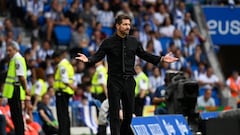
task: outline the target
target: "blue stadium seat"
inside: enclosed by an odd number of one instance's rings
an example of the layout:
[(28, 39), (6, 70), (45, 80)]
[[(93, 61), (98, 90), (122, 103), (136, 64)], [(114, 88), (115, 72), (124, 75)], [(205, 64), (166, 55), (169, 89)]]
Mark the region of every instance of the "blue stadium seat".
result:
[(66, 46), (70, 44), (72, 34), (71, 36), (71, 27), (67, 25), (56, 25), (54, 28), (54, 33), (56, 40), (57, 45), (64, 45)]
[(105, 33), (108, 37), (112, 35), (113, 33), (113, 29), (110, 27), (102, 27), (101, 32)]
[(39, 112), (35, 111), (33, 111), (32, 115), (33, 113), (33, 120), (38, 123), (42, 126), (43, 124), (43, 122), (40, 116)]
[(92, 27), (87, 27), (86, 30), (86, 32), (90, 39), (92, 37), (93, 29)]
[(51, 10), (51, 5), (49, 4), (48, 4), (44, 5), (44, 7), (43, 12), (47, 12)]

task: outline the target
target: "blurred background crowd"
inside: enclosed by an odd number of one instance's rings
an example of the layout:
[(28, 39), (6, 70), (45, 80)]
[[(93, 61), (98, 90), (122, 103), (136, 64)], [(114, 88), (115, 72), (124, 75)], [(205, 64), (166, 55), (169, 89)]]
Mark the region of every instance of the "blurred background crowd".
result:
[[(227, 107), (221, 103), (222, 94), (224, 93), (237, 100), (240, 94), (240, 85), (239, 74), (237, 70), (232, 72), (232, 75), (226, 77), (226, 81), (221, 81), (215, 73), (210, 64), (203, 46), (207, 35), (203, 35), (199, 32), (199, 28), (194, 16), (192, 8), (194, 4), (213, 5), (235, 5), (240, 4), (240, 2), (231, 0), (226, 1), (222, 0), (133, 0), (10, 0), (0, 0), (0, 71), (1, 85), (0, 94), (3, 90), (2, 87), (4, 83), (5, 74), (8, 69), (8, 64), (9, 60), (6, 54), (6, 46), (7, 42), (14, 40), (20, 45), (20, 53), (25, 57), (28, 68), (27, 75), (28, 85), (32, 92), (32, 98), (26, 99), (25, 107), (30, 107), (30, 109), (25, 109), (26, 113), (31, 114), (39, 113), (41, 118), (45, 109), (44, 105), (54, 108), (55, 104), (55, 99), (53, 86), (55, 66), (52, 61), (51, 56), (56, 49), (65, 49), (66, 58), (70, 59), (75, 71), (75, 84), (78, 88), (73, 96), (69, 105), (71, 109), (72, 122), (72, 126), (89, 126), (95, 134), (97, 131), (97, 116), (102, 103), (106, 97), (104, 92), (106, 88), (107, 78), (107, 62), (104, 60), (95, 65), (91, 65), (83, 63), (74, 59), (77, 53), (80, 52), (88, 56), (93, 55), (97, 50), (105, 38), (114, 34), (114, 21), (116, 16), (120, 14), (128, 14), (132, 19), (132, 26), (131, 35), (135, 36), (141, 42), (144, 49), (148, 52), (155, 55), (164, 55), (168, 52), (171, 51), (175, 57), (179, 57), (179, 61), (171, 64), (165, 63), (160, 66), (156, 66), (136, 58), (136, 80), (137, 84), (135, 92), (136, 97), (135, 112), (136, 116), (143, 116), (143, 111), (145, 106), (154, 106), (154, 114), (163, 114), (167, 113), (164, 95), (166, 87), (169, 82), (165, 77), (167, 70), (183, 71), (185, 77), (197, 81), (199, 85), (199, 95), (197, 102), (196, 111), (205, 111), (212, 107), (223, 108)], [(6, 115), (11, 122), (7, 107), (7, 102), (1, 96), (0, 103), (0, 114)], [(9, 133), (14, 129), (10, 121), (9, 127), (7, 129)], [(54, 116), (47, 115), (51, 121), (55, 121)], [(91, 113), (94, 106), (97, 114)], [(57, 124), (50, 123), (57, 129)], [(39, 126), (36, 130), (40, 132)], [(33, 102), (28, 103), (30, 99)]]

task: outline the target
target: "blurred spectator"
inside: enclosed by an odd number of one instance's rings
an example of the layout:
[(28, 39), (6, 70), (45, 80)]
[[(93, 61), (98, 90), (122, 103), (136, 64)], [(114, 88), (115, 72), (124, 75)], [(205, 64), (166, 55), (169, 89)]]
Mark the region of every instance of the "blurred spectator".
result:
[(139, 32), (139, 39), (142, 44), (144, 49), (146, 49), (146, 47), (147, 43), (150, 38), (150, 34), (151, 28), (150, 24), (146, 23), (145, 25), (144, 23), (143, 30)]
[(148, 40), (146, 47), (146, 51), (151, 54), (155, 54), (155, 50), (153, 44), (153, 40)]
[(71, 47), (73, 48), (75, 55), (78, 52), (82, 52), (80, 51), (79, 50), (79, 49), (82, 50), (83, 53), (89, 56), (87, 49), (89, 42), (90, 41), (88, 36), (86, 32), (85, 31), (85, 27), (83, 23), (79, 23), (78, 25), (77, 23), (76, 31), (73, 32), (72, 35)]
[(240, 79), (238, 71), (233, 71), (231, 76), (227, 78), (227, 79), (226, 83), (229, 88), (230, 88), (232, 97), (237, 98), (239, 97), (240, 93)]
[[(1, 115), (0, 122), (0, 126), (1, 124), (0, 128), (1, 126), (5, 126), (5, 127), (1, 127), (4, 129), (0, 129), (0, 130), (0, 133), (4, 133), (3, 132), (6, 131), (7, 135), (15, 135), (14, 125), (12, 120), (11, 117), (10, 113), (10, 109), (9, 105), (4, 103), (5, 102), (3, 97), (1, 93), (0, 94), (0, 117)], [(1, 131), (1, 130), (5, 130), (3, 131)], [(5, 125), (4, 124), (5, 122)], [(3, 134), (4, 135), (6, 134)]]
[(153, 70), (152, 70), (154, 66), (153, 64), (148, 62), (142, 61), (141, 60), (142, 66), (140, 66), (144, 68), (143, 69), (144, 73), (148, 76), (152, 76), (153, 74)]
[(211, 97), (212, 95), (212, 91), (211, 87), (209, 87), (204, 91), (204, 95), (198, 97), (197, 101), (197, 105), (198, 109), (200, 107), (214, 107), (215, 106), (215, 102), (213, 98)]
[(76, 83), (76, 87), (77, 85), (82, 83), (82, 77), (83, 77), (86, 66), (85, 63), (77, 61), (76, 62), (74, 67), (75, 69), (75, 75), (74, 76), (76, 77), (74, 77), (76, 81), (75, 80)]
[(186, 10), (186, 6), (184, 1), (179, 1), (179, 4), (178, 2), (177, 7), (175, 11), (174, 22), (174, 24), (177, 24), (183, 21), (184, 20), (184, 16), (187, 11)]
[(198, 62), (198, 66), (197, 69), (192, 69), (193, 71), (194, 78), (195, 80), (199, 80), (199, 76), (202, 76), (206, 74), (206, 68), (205, 63), (200, 62), (199, 64)]
[(4, 38), (6, 38), (4, 36), (0, 34), (0, 61), (1, 61), (5, 58), (6, 54), (6, 43)]
[(148, 93), (149, 87), (149, 79), (146, 75), (142, 70), (142, 67), (140, 65), (136, 65), (135, 68), (136, 74), (135, 79), (136, 83), (135, 92), (135, 105), (134, 114), (137, 116), (142, 116), (143, 112), (143, 108), (145, 103), (146, 94)]
[(184, 56), (187, 58), (189, 58), (192, 54), (193, 56), (196, 46), (200, 45), (196, 43), (195, 40), (195, 36), (196, 36), (194, 32), (192, 30), (187, 37), (186, 41), (187, 39), (185, 46), (184, 47), (184, 51), (183, 49), (184, 53)]
[[(101, 33), (101, 38), (104, 39), (108, 36), (107, 35), (104, 31), (103, 33), (102, 30), (103, 28), (101, 23), (100, 22), (96, 22), (96, 26), (94, 27), (94, 31), (100, 31)], [(92, 35), (89, 36), (92, 38)]]
[(71, 23), (71, 27), (74, 29), (76, 28), (78, 19), (78, 14), (80, 13), (79, 4), (79, 0), (73, 0), (72, 4), (71, 2), (71, 6), (64, 14), (64, 16), (68, 19), (69, 23), (70, 25)]
[[(12, 39), (13, 40), (18, 42), (22, 35), (21, 34), (22, 32), (19, 28), (15, 27), (10, 18), (6, 18), (4, 21), (4, 35), (7, 37)], [(11, 35), (9, 35), (10, 33), (8, 32), (11, 32)]]
[(33, 1), (28, 1), (27, 4), (26, 11), (27, 9), (26, 18), (26, 22), (28, 26), (26, 27), (30, 27), (33, 31), (34, 36), (37, 37), (38, 37), (38, 28), (40, 20), (43, 14), (43, 12), (44, 6), (43, 1), (39, 0), (31, 0)]
[(156, 107), (154, 113), (156, 115), (163, 114), (167, 114), (166, 98), (165, 95), (166, 97), (166, 90), (170, 82), (169, 81), (171, 80), (164, 79), (164, 83), (163, 85), (159, 85), (154, 93), (152, 101), (153, 105), (157, 106)]
[(219, 87), (220, 83), (219, 79), (214, 73), (212, 67), (208, 67), (206, 73), (199, 76), (198, 81), (200, 87), (203, 87), (209, 85), (213, 88), (215, 88)]
[(89, 44), (88, 50), (89, 50), (90, 55), (96, 54), (95, 53), (99, 48), (100, 44), (101, 46), (102, 40), (103, 40), (101, 31), (96, 29), (96, 30), (93, 31), (93, 36)]
[(181, 50), (178, 48), (177, 48), (175, 53), (175, 57), (179, 58), (179, 60), (173, 63), (170, 63), (170, 69), (177, 70), (183, 70), (187, 68), (188, 68), (188, 64), (185, 57), (183, 57)]
[(46, 12), (44, 16), (45, 16), (46, 20), (46, 25), (44, 31), (45, 33), (46, 31), (46, 39), (50, 41), (52, 39), (52, 35), (54, 27), (54, 26), (58, 24), (59, 25), (69, 25), (69, 23), (65, 18), (63, 12), (63, 8), (61, 4), (61, 3), (58, 2), (58, 0), (52, 0), (51, 2), (51, 6), (50, 11)]
[(131, 18), (131, 22), (133, 26), (135, 23), (135, 22), (134, 18), (135, 20), (133, 13), (130, 8), (127, 2), (122, 2), (121, 5), (121, 10), (116, 13), (116, 17), (117, 16), (121, 14), (125, 14), (127, 15)]
[(162, 50), (163, 51), (161, 42), (157, 39), (157, 33), (153, 31), (150, 31), (150, 38), (153, 42), (154, 51), (155, 53), (153, 54), (158, 56), (162, 54)]
[(172, 52), (174, 54), (177, 52), (175, 51), (179, 48), (173, 43), (175, 42), (170, 42), (169, 45), (168, 49), (167, 47), (167, 52)]
[(176, 24), (176, 28), (180, 30), (183, 34), (183, 37), (187, 37), (192, 29), (196, 27), (197, 27), (197, 26), (196, 22), (192, 20), (191, 15), (191, 13), (187, 12), (186, 12), (184, 16), (184, 20), (183, 20)]
[(13, 0), (10, 2), (9, 3), (11, 15), (13, 19), (16, 19), (15, 23), (17, 24), (15, 25), (23, 25), (21, 24), (25, 21), (24, 20), (25, 11), (24, 11), (26, 7), (27, 3), (27, 1), (25, 0)]
[(32, 60), (31, 55), (30, 49), (29, 49), (25, 51), (24, 56), (27, 66), (27, 84), (29, 87), (30, 90), (32, 86), (32, 85), (36, 80), (36, 74), (35, 70), (36, 66), (36, 61), (34, 60)]
[(150, 14), (149, 14), (146, 12), (142, 13), (143, 14), (139, 17), (142, 17), (140, 18), (140, 22), (139, 27), (140, 31), (146, 31), (145, 28), (147, 24), (149, 28), (146, 28), (150, 31), (157, 31), (157, 27), (155, 26), (154, 21)]
[(152, 71), (153, 69), (153, 75), (149, 76), (149, 84), (150, 90), (149, 88), (150, 94), (156, 93), (155, 92), (157, 88), (158, 87), (164, 85), (164, 81), (160, 73), (160, 71), (158, 67), (153, 67)]
[(39, 43), (40, 39), (36, 38), (37, 37), (32, 36), (30, 42), (31, 43), (27, 46), (30, 48), (27, 48), (31, 50), (31, 59), (36, 60), (37, 60), (37, 57), (39, 56), (37, 56), (40, 49), (40, 44)]
[(155, 23), (158, 27), (162, 26), (163, 22), (164, 22), (165, 18), (170, 16), (169, 13), (168, 13), (166, 8), (167, 8), (165, 4), (163, 3), (162, 3), (158, 5), (157, 8), (157, 12), (154, 13), (154, 17)]
[(204, 41), (205, 43), (206, 39), (204, 35), (201, 35), (201, 34), (198, 29), (199, 28), (196, 27), (192, 28), (191, 32), (192, 30), (195, 34), (195, 40), (196, 44), (200, 44), (201, 45)]
[(112, 28), (112, 27), (114, 23), (114, 13), (110, 10), (109, 3), (106, 1), (105, 0), (102, 4), (102, 9), (98, 11), (96, 18), (96, 21), (101, 23), (103, 27), (105, 27)]
[(182, 51), (185, 44), (184, 43), (184, 42), (181, 31), (177, 29), (174, 29), (173, 34), (173, 36), (172, 41), (174, 45), (175, 43), (176, 48), (180, 48)]
[(47, 57), (51, 57), (54, 51), (52, 48), (51, 41), (47, 40), (45, 40), (42, 45), (39, 51), (38, 52), (38, 58), (37, 56), (38, 60), (37, 59), (38, 62), (39, 63), (46, 60)]
[[(49, 98), (50, 102), (49, 100), (49, 106), (51, 106), (55, 107), (56, 103), (56, 99), (55, 92), (52, 86), (49, 86), (47, 90), (47, 95), (48, 93), (50, 100)], [(43, 99), (42, 100), (43, 102)]]
[[(107, 130), (106, 130), (109, 123), (109, 105), (108, 101), (109, 103), (108, 99), (105, 99), (101, 105), (100, 110), (99, 108), (98, 124), (98, 131), (97, 135), (105, 135), (107, 134)], [(121, 122), (123, 119), (123, 112), (121, 108), (119, 111), (119, 115)]]
[(154, 4), (147, 4), (145, 5), (146, 9), (144, 17), (147, 17), (145, 15), (149, 16), (146, 18), (144, 18), (144, 21), (149, 23), (151, 26), (152, 31), (156, 31), (155, 32), (159, 29), (158, 28), (156, 24), (156, 20), (154, 19), (154, 15), (156, 11), (155, 12), (155, 8)]
[(160, 25), (159, 31), (160, 37), (171, 37), (172, 39), (173, 35), (174, 32), (175, 28), (175, 27), (172, 23), (172, 21), (170, 17), (165, 17), (163, 23), (161, 27)]
[(42, 102), (39, 103), (38, 107), (38, 111), (40, 114), (41, 119), (43, 120), (43, 124), (42, 126), (43, 130), (45, 133), (47, 135), (57, 134), (58, 132), (58, 123), (56, 119), (55, 119), (53, 114), (51, 110), (48, 106), (50, 101), (50, 96), (48, 94), (44, 94), (42, 97)]
[(91, 91), (94, 98), (100, 100), (102, 102), (106, 99), (107, 95), (107, 68), (105, 67), (104, 66), (103, 60), (95, 64), (96, 68), (96, 71), (93, 76), (91, 82), (92, 86), (91, 87)]
[(79, 101), (78, 102), (82, 100), (83, 95), (84, 91), (84, 84), (79, 84), (78, 83), (77, 88), (72, 98), (73, 102), (75, 101)]
[(134, 15), (135, 16), (137, 16), (141, 13), (139, 11), (143, 4), (142, 1), (138, 0), (129, 0), (129, 4), (130, 8)]
[(195, 54), (193, 54), (187, 58), (187, 59), (191, 66), (192, 70), (194, 70), (198, 68), (198, 64), (201, 63), (207, 64), (207, 60), (206, 56), (202, 51), (201, 46), (196, 46), (194, 53)]
[(26, 96), (26, 97), (25, 101), (22, 102), (23, 114), (24, 121), (25, 125), (25, 134), (28, 135), (44, 135), (44, 134), (40, 125), (38, 124), (40, 123), (35, 122), (33, 119), (33, 107), (31, 103), (31, 99), (30, 96)]
[(160, 69), (160, 72), (162, 76), (163, 81), (164, 80), (166, 75), (167, 70), (169, 70), (169, 63), (163, 63)]
[(33, 106), (34, 111), (37, 107), (38, 102), (41, 101), (41, 98), (47, 91), (46, 79), (44, 70), (41, 68), (37, 68), (36, 71), (36, 79), (37, 79), (32, 88), (31, 94), (32, 96)]
[(86, 28), (90, 27), (91, 28), (95, 26), (96, 20), (96, 19), (93, 12), (92, 13), (91, 8), (92, 6), (90, 1), (85, 1), (83, 5), (83, 10), (80, 12), (79, 17), (82, 18), (83, 18), (84, 22), (84, 26), (85, 24)]
[(109, 0), (110, 6), (110, 10), (114, 12), (113, 13), (116, 15), (122, 8), (124, 11), (124, 7), (122, 7), (122, 4), (125, 2), (121, 0), (111, 0), (110, 2)]

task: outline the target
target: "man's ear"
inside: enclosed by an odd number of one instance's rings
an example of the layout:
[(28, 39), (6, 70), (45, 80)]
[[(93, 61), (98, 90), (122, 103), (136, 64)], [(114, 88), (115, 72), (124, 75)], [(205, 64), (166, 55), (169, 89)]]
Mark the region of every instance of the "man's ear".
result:
[(115, 24), (116, 28), (117, 29), (118, 29), (120, 25), (117, 23)]

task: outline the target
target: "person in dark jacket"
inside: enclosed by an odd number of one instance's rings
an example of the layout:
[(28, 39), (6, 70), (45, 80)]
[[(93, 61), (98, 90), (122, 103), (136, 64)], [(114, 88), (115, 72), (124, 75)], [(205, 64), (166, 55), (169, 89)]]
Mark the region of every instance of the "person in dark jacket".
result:
[[(135, 57), (136, 55), (141, 58), (156, 65), (162, 62), (166, 62), (170, 63), (178, 60), (178, 58), (173, 57), (171, 53), (169, 53), (165, 56), (159, 57), (161, 56), (155, 56), (146, 52), (143, 48), (140, 42), (134, 37), (129, 35), (130, 28), (131, 24), (131, 20), (129, 16), (125, 15), (120, 15), (115, 19), (116, 32), (114, 35), (104, 40), (99, 49), (94, 55), (88, 58), (84, 54), (78, 53), (77, 59), (83, 62), (95, 63), (103, 59), (106, 54), (108, 65), (108, 80), (107, 84), (109, 105), (110, 123), (110, 127), (111, 135), (129, 135), (133, 134), (130, 127), (131, 122), (134, 109), (134, 91), (136, 83), (133, 77), (136, 74), (134, 69), (135, 61)], [(122, 102), (123, 115), (123, 119), (121, 122), (119, 117), (120, 103), (120, 98)]]

